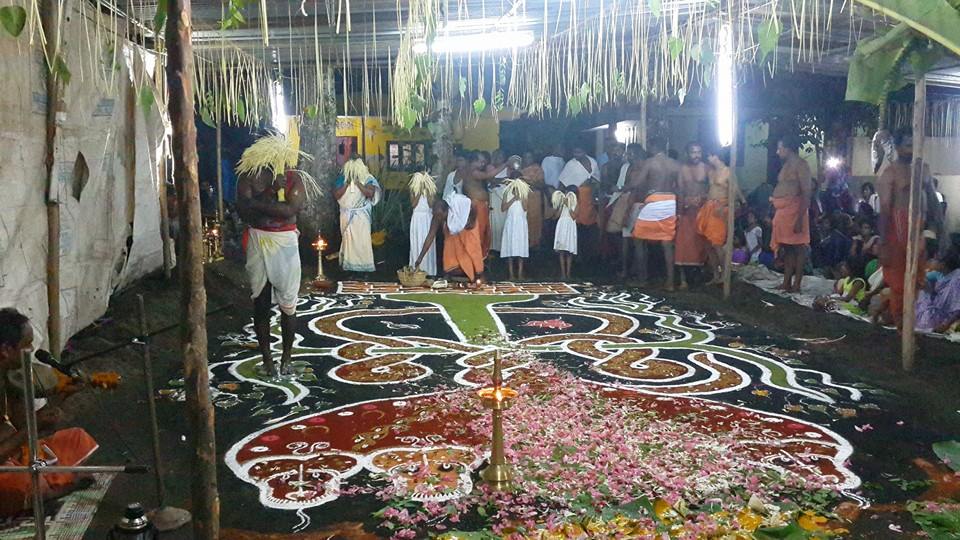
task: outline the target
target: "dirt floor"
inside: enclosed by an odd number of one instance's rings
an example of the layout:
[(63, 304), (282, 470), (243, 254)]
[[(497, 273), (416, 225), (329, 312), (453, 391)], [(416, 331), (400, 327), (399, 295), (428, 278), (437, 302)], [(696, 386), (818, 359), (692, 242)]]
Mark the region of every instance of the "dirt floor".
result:
[[(757, 333), (802, 338), (843, 338), (824, 346), (809, 345), (813, 352), (803, 357), (808, 366), (831, 374), (839, 380), (858, 381), (885, 392), (885, 415), (872, 421), (873, 433), (844, 433), (855, 446), (855, 473), (876, 479), (871, 497), (880, 503), (906, 500), (926, 488), (925, 475), (912, 461), (916, 458), (934, 459), (929, 443), (960, 437), (960, 394), (956, 386), (960, 376), (960, 345), (924, 337), (919, 338), (919, 363), (911, 374), (899, 369), (900, 342), (894, 333), (833, 314), (816, 313), (742, 283), (735, 283), (731, 300), (724, 302), (718, 289), (698, 289), (670, 294), (650, 287), (641, 291), (665, 298), (672, 307), (714, 312)], [(132, 345), (83, 362), (84, 371), (117, 370), (123, 377), (119, 389), (86, 391), (67, 402), (76, 423), (87, 428), (102, 445), (93, 462), (104, 464), (151, 464), (149, 428), (140, 350)], [(65, 362), (130, 342), (138, 333), (136, 319), (137, 294), (144, 294), (152, 333), (161, 330), (151, 341), (156, 386), (161, 389), (180, 376), (177, 324), (179, 299), (176, 284), (153, 277), (116, 296), (106, 317), (71, 340), (71, 351)], [(208, 326), (211, 354), (219, 348), (218, 336), (237, 331), (250, 320), (251, 308), (241, 264), (225, 261), (207, 267)], [(186, 442), (187, 427), (181, 404), (159, 399), (160, 432), (169, 505), (189, 508), (190, 450)], [(103, 539), (128, 502), (141, 501), (149, 508), (157, 504), (152, 475), (120, 475), (114, 481), (86, 537)], [(908, 516), (889, 506), (892, 511), (858, 520), (853, 537), (890, 538), (889, 523), (899, 523), (905, 531), (915, 530)], [(254, 497), (246, 497), (247, 504), (224, 505), (221, 518), (224, 529), (241, 526), (259, 506)], [(529, 279), (550, 280), (557, 266), (552, 253), (534, 257)], [(585, 271), (602, 265), (580, 263), (573, 273), (597, 284), (614, 283), (613, 271)], [(397, 268), (403, 254), (388, 256), (384, 267)], [(223, 486), (236, 486), (230, 472), (221, 468)], [(164, 538), (190, 538), (188, 527)], [(218, 450), (222, 453), (234, 440), (219, 440)], [(232, 433), (231, 426), (218, 424), (218, 433)], [(499, 278), (502, 266), (496, 264), (490, 277)], [(390, 273), (383, 272), (374, 279), (392, 280)], [(247, 538), (243, 533), (231, 531), (228, 537)], [(905, 423), (910, 431), (895, 429)], [(358, 532), (354, 538), (372, 537)]]

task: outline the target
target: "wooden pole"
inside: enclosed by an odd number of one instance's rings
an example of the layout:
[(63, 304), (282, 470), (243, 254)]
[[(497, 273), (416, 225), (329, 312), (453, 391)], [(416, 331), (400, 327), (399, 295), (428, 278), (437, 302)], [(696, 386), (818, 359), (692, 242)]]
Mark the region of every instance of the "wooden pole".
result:
[(167, 50), (168, 109), (173, 130), (172, 143), (181, 235), (179, 242), (179, 269), (181, 296), (181, 352), (183, 359), (187, 410), (191, 429), (191, 446), (194, 450), (192, 469), (192, 502), (194, 538), (198, 540), (216, 540), (219, 535), (219, 500), (217, 488), (217, 464), (215, 444), (214, 411), (210, 400), (205, 309), (206, 303), (203, 262), (204, 254), (198, 180), (198, 163), (192, 80), (194, 71), (191, 37), (191, 0), (169, 0), (165, 35)]
[(222, 224), (224, 219), (223, 179), (222, 162), (222, 131), (221, 122), (218, 120), (216, 127), (216, 154), (217, 166), (216, 170), (217, 186), (217, 221)]
[(57, 110), (60, 99), (60, 80), (52, 68), (56, 63), (60, 40), (57, 3), (52, 0), (46, 0), (42, 3), (41, 24), (47, 40), (45, 54), (48, 62), (46, 76), (46, 111), (45, 162), (47, 189), (46, 199), (47, 203), (47, 298), (48, 316), (47, 323), (48, 349), (58, 356), (62, 349), (60, 299), (60, 187), (55, 175), (55, 155), (57, 132)]
[(738, 140), (736, 96), (736, 88), (734, 84), (733, 115), (733, 131), (730, 151), (729, 166), (731, 173), (728, 184), (727, 231), (723, 264), (723, 296), (725, 300), (730, 298), (732, 285), (732, 256), (735, 222), (734, 218), (737, 200), (738, 182), (736, 173)]
[(913, 155), (909, 205), (908, 232), (903, 297), (902, 350), (902, 366), (905, 371), (911, 371), (914, 366), (916, 344), (914, 331), (915, 327), (915, 310), (917, 275), (919, 263), (918, 258), (921, 248), (921, 231), (922, 227), (921, 212), (921, 199), (923, 179), (923, 154), (925, 134), (926, 94), (926, 76), (919, 78), (916, 83), (913, 116)]
[(158, 181), (160, 213), (161, 236), (163, 249), (163, 270), (165, 279), (170, 280), (172, 273), (172, 244), (170, 236), (169, 217), (169, 211), (167, 201), (167, 144), (165, 139), (160, 148), (160, 157), (158, 165)]

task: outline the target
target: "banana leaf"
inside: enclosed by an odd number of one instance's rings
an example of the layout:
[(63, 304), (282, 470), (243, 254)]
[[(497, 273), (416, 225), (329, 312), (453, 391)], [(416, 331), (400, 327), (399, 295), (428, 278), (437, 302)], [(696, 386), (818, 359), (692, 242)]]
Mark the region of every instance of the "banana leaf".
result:
[[(847, 78), (846, 101), (860, 101), (878, 105), (888, 92), (897, 90), (903, 86), (903, 79), (900, 73), (901, 65), (901, 59), (912, 43), (913, 33), (908, 33), (899, 41), (889, 42), (881, 48), (877, 48), (874, 42), (878, 40), (884, 40), (885, 36), (881, 36), (872, 40), (861, 43), (851, 59)], [(874, 51), (869, 54), (862, 54), (863, 47)]]
[(960, 0), (856, 0), (860, 3), (891, 18), (907, 25), (918, 33), (941, 44), (956, 55), (960, 56)]

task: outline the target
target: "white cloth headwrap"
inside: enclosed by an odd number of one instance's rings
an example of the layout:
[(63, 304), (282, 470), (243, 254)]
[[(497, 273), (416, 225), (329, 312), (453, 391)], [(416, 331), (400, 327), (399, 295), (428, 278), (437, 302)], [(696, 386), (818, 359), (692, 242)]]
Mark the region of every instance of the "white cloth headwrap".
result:
[(593, 177), (599, 180), (599, 166), (594, 158), (587, 156), (591, 166), (592, 171), (587, 171), (580, 161), (574, 158), (567, 162), (560, 174), (559, 180), (559, 184), (566, 186), (573, 186), (578, 187), (591, 177)]
[(448, 206), (447, 225), (451, 235), (456, 235), (463, 231), (468, 221), (471, 209), (472, 203), (470, 198), (457, 193), (451, 193), (444, 199)]

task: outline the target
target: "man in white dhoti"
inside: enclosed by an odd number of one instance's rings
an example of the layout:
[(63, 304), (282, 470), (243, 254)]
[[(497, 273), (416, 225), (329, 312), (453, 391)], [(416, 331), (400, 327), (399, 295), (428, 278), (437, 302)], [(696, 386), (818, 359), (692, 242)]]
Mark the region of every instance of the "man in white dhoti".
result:
[(339, 255), (341, 268), (348, 272), (374, 272), (375, 268), (371, 236), (372, 208), (379, 203), (382, 191), (378, 182), (369, 172), (366, 166), (360, 158), (354, 157), (344, 164), (342, 173), (336, 180), (334, 192), (340, 208), (340, 224), (342, 240)]
[(300, 157), (296, 142), (290, 142), (284, 135), (272, 135), (262, 138), (244, 152), (237, 169), (240, 176), (237, 187), (237, 202), (239, 215), (248, 226), (244, 235), (246, 266), (254, 300), (254, 326), (266, 376), (274, 377), (278, 374), (272, 358), (270, 341), (270, 310), (273, 303), (278, 304), (281, 312), (280, 322), (282, 338), (281, 374), (285, 374), (289, 367), (296, 326), (296, 306), (300, 283), (301, 272), (298, 243), (297, 216), (306, 201), (305, 181), (315, 188), (315, 183), (304, 173), (293, 170)]

